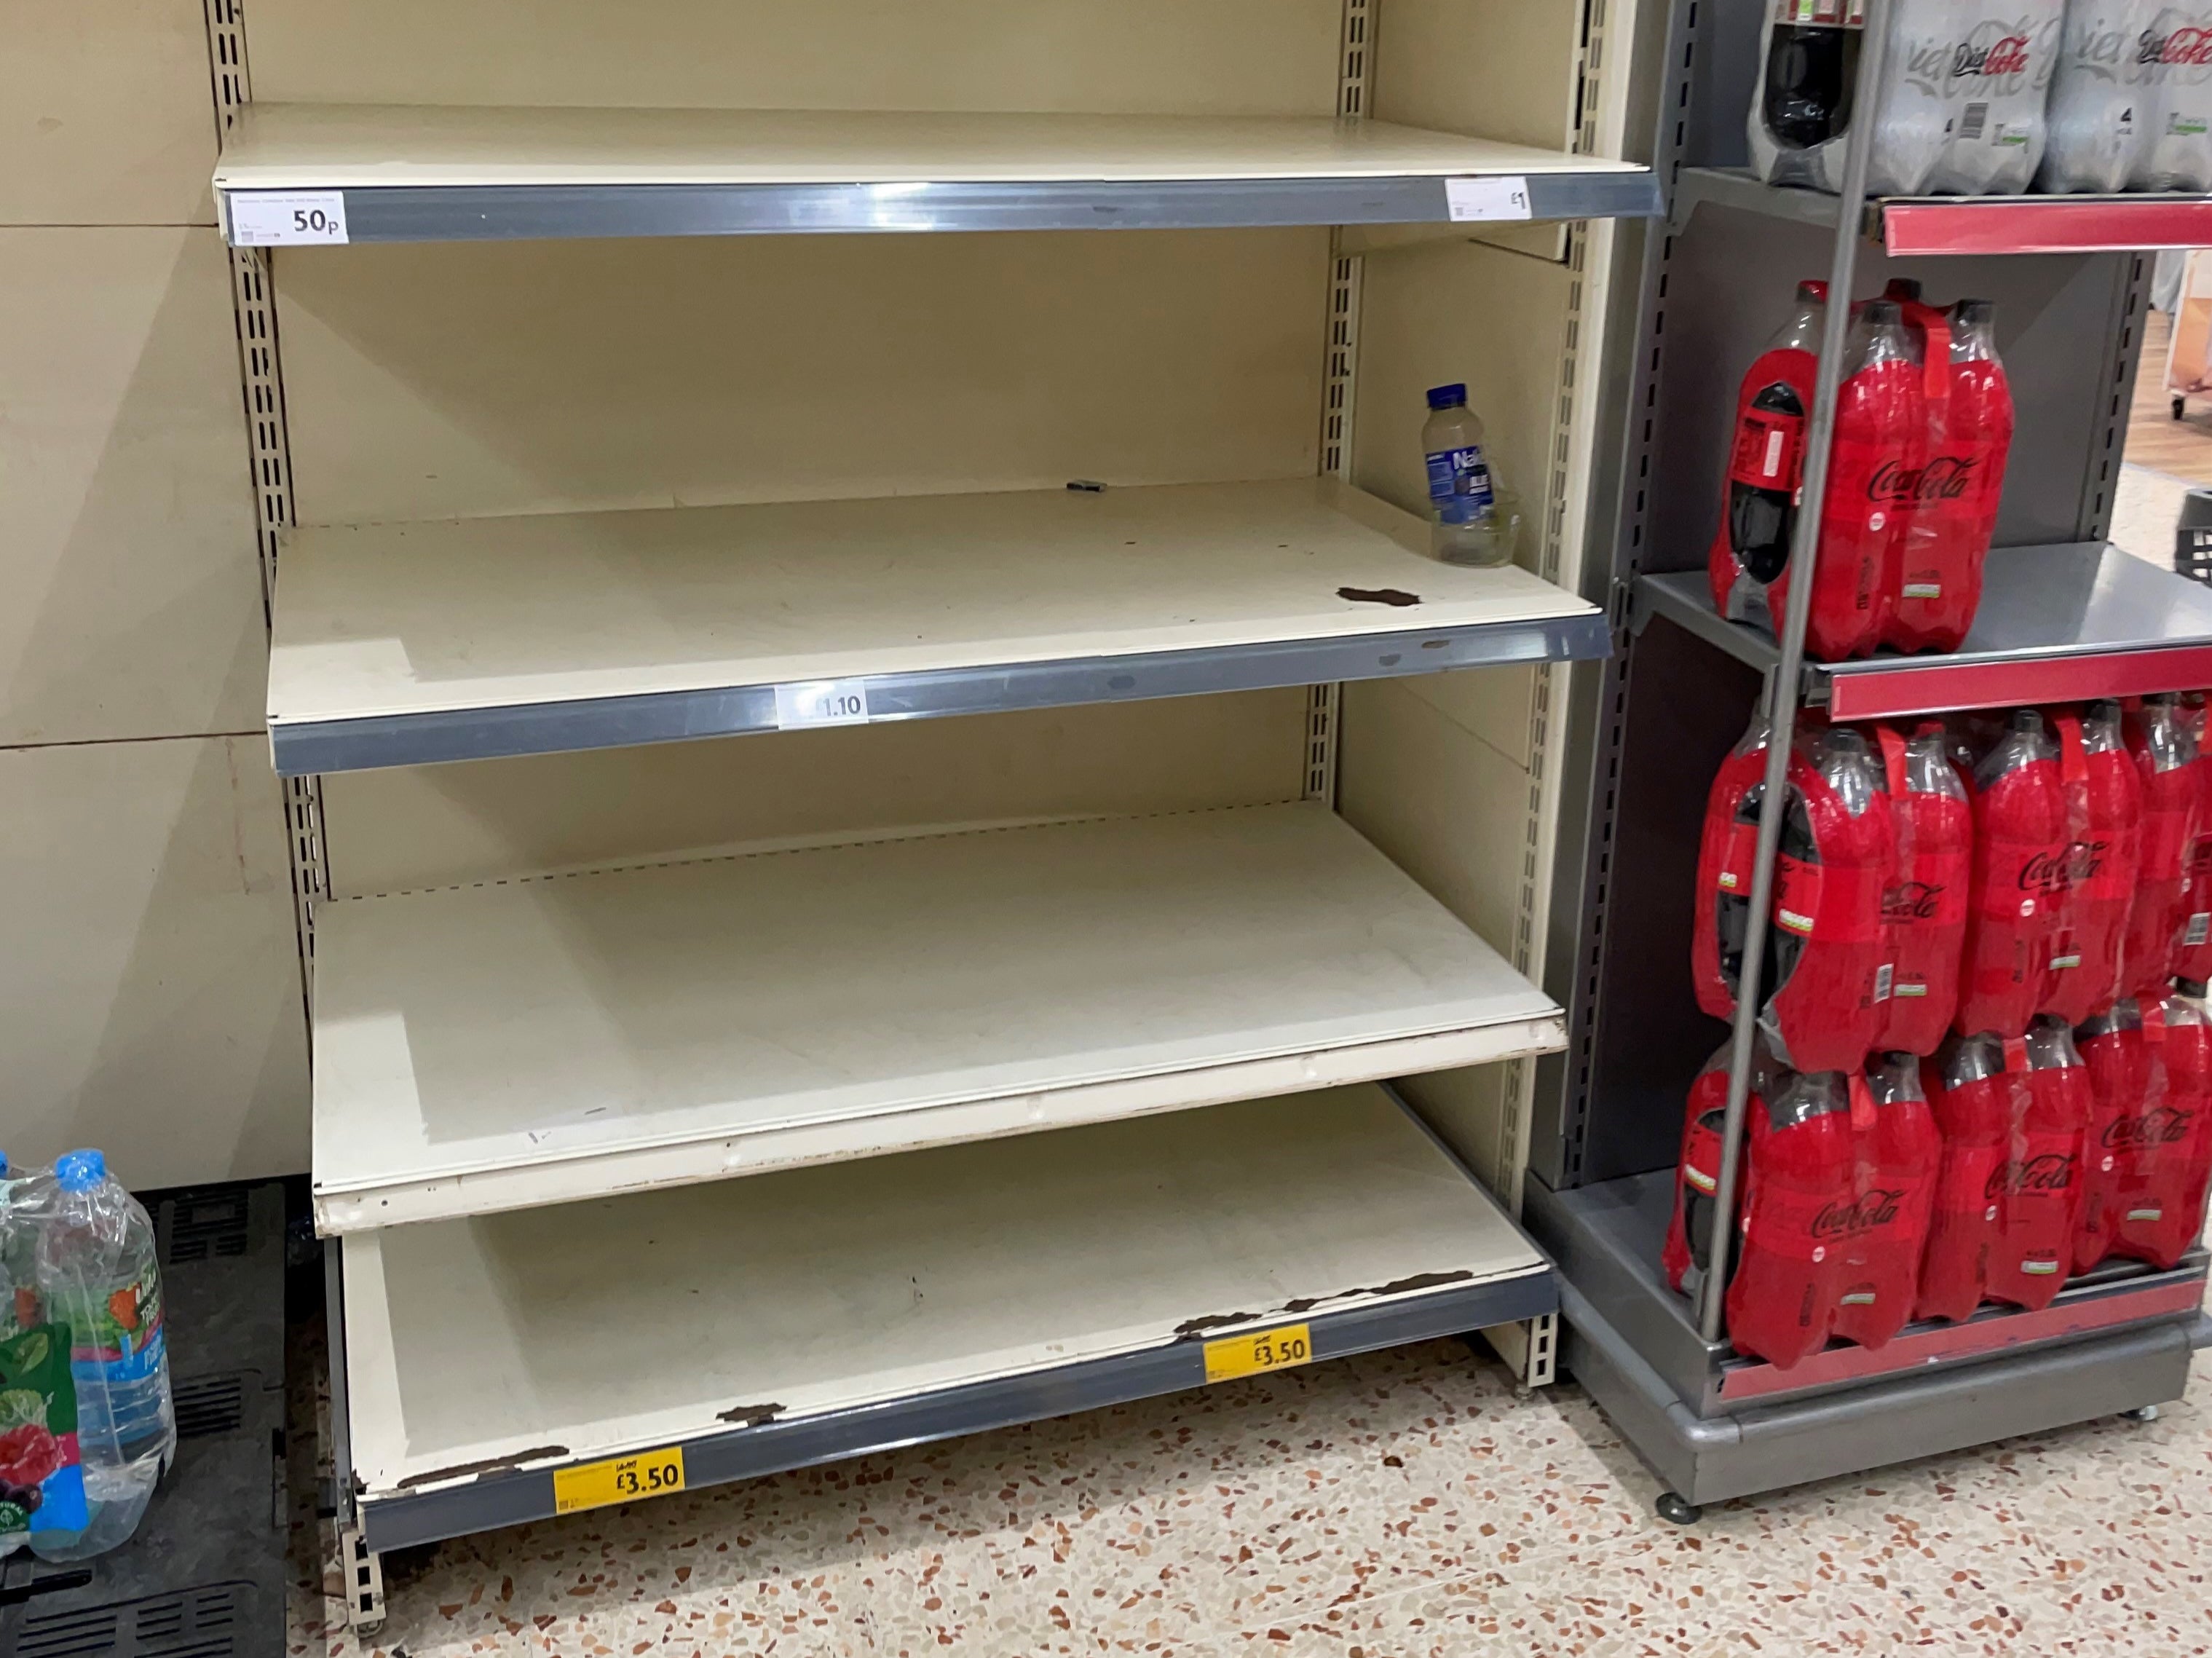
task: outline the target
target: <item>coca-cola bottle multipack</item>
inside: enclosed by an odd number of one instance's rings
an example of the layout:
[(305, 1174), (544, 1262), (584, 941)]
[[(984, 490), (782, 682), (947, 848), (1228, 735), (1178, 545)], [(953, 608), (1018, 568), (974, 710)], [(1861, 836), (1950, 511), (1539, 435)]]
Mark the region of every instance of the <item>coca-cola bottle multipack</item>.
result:
[(2139, 870), (2124, 942), (2121, 983), (2124, 993), (2138, 997), (2160, 997), (2174, 973), (2189, 912), (2188, 859), (2199, 821), (2202, 777), (2196, 744), (2176, 696), (2162, 694), (2146, 696), (2125, 722), (2125, 738), (2142, 785)]
[(1813, 397), (1826, 295), (1824, 282), (1800, 282), (1794, 312), (1741, 378), (1725, 488), (1724, 510), (1708, 556), (1708, 569), (1717, 611), (1730, 619), (1779, 621), (1779, 607), (1769, 616), (1766, 588), (1781, 575), (1788, 559), (1803, 472), (1805, 427)]
[[(2034, 179), (2045, 143), (2045, 105), (2059, 52), (2063, 0), (1893, 0), (1888, 51), (1880, 70), (1868, 186), (1876, 195), (2019, 193)], [(1859, 51), (1851, 39), (1863, 25), (1863, 0), (1771, 0), (1761, 39), (1763, 73), (1750, 112), (1748, 131), (1753, 168), (1767, 181), (1833, 191), (1841, 187), (1844, 136), (1857, 116), (1851, 88)]]
[(1921, 1272), (1917, 1315), (1927, 1319), (1965, 1320), (1985, 1298), (2033, 1309), (2049, 1305), (2071, 1270), (2083, 1181), (2080, 1179), (2083, 1139), (2092, 1112), (2090, 1076), (2063, 1021), (2037, 1019), (2024, 1037), (1958, 1037), (1927, 1069), (1928, 1090), (1943, 1143), (1933, 1219)]
[(1767, 725), (1764, 714), (1755, 713), (1747, 730), (1720, 766), (1711, 787), (1701, 835), (1693, 926), (1692, 968), (1694, 993), (1700, 1009), (1715, 1018), (1729, 1019), (1735, 1012), (1744, 949), (1749, 931), (1751, 881), (1767, 744)]
[(1819, 1351), (1835, 1335), (1880, 1346), (1909, 1318), (1914, 1272), (1924, 1244), (1937, 1152), (1937, 1137), (1907, 1057), (1878, 1062), (1872, 1078), (1856, 1071), (1808, 1075), (1777, 1071), (1748, 1112), (1747, 1169), (1741, 1236), (1724, 1303), (1729, 1335), (1736, 1351), (1787, 1369)]
[(2122, 1000), (2079, 1033), (2079, 1044), (2092, 1079), (2093, 1108), (2084, 1152), (2084, 1199), (2074, 1245), (2073, 1270), (2084, 1272), (2112, 1254), (2147, 1260), (2164, 1269), (2175, 1266), (2202, 1230), (2208, 1182), (2212, 1181), (2212, 1020), (2205, 1011), (2203, 985), (2186, 981), (2165, 999)]
[(2042, 1001), (2055, 935), (2062, 923), (2069, 841), (2067, 802), (2056, 744), (2035, 710), (2014, 710), (2002, 736), (1980, 759), (1973, 773), (1974, 851), (1968, 921), (1960, 969), (1961, 990), (1954, 1025), (1962, 1035), (2022, 1035)]
[[(1925, 459), (1924, 382), (1917, 348), (1896, 301), (1868, 301), (1854, 331), (1846, 374), (1839, 388), (1805, 648), (1814, 659), (1831, 662), (1872, 654), (1884, 636), (1903, 536), (1911, 519), (1914, 483)], [(1768, 610), (1776, 624), (1786, 612), (1790, 572), (1786, 565), (1768, 587)]]
[(1802, 1071), (1858, 1070), (1886, 1016), (1881, 992), (1889, 957), (1881, 911), (1896, 860), (1894, 831), (1882, 775), (1861, 732), (1841, 726), (1825, 729), (1802, 741), (1790, 762), (1791, 784), (1775, 872), (1769, 954), (1774, 967), (1773, 987), (1761, 1008), (1758, 1027), (1778, 1063)]
[(2047, 118), (2049, 137), (2036, 188), (2047, 192), (2146, 191), (2203, 192), (2212, 190), (2212, 0), (2176, 5), (2169, 0), (2069, 0), (2057, 70), (2051, 84)]
[[(1692, 1083), (1686, 1106), (1668, 1229), (1662, 1248), (1662, 1267), (1671, 1288), (1695, 1296), (1703, 1274), (1710, 1269), (1712, 1227), (1715, 1221), (1730, 1057), (1730, 1047), (1725, 1043), (1705, 1065)], [(1753, 1105), (1771, 1084), (1775, 1070), (1762, 1045), (1754, 1044), (1750, 1089)]]
[(1946, 312), (1913, 299), (1902, 307), (1923, 360), (1923, 463), (1909, 482), (1910, 515), (1899, 538), (1897, 573), (1881, 642), (1906, 652), (1957, 650), (1966, 636), (1979, 605), (1984, 560), (1996, 525), (2014, 420), (2008, 382), (1995, 344), (1994, 307), (1987, 300), (1963, 299)]
[(1882, 904), (1887, 936), (1888, 979), (1877, 988), (1883, 999), (1875, 1048), (1923, 1055), (1934, 1053), (1952, 1025), (1959, 994), (1959, 969), (1966, 920), (1972, 861), (1972, 820), (1967, 791), (1945, 752), (1945, 733), (1940, 723), (1927, 720), (1909, 737), (1887, 726), (1875, 730), (1896, 845), (1896, 859)]
[(2093, 703), (2079, 713), (2064, 708), (2051, 711), (2047, 720), (2057, 743), (2067, 818), (2068, 848), (2058, 897), (2059, 914), (2053, 933), (2039, 1011), (2076, 1025), (2111, 1005), (2118, 994), (2121, 957), (2139, 865), (2141, 794), (2139, 778), (2122, 738), (2118, 704), (2106, 701)]
[(2199, 982), (2212, 980), (2212, 744), (2208, 744), (2208, 698), (2203, 691), (2184, 692), (2179, 699), (2182, 720), (2196, 750), (2198, 782), (2197, 816), (2184, 860), (2184, 894), (2173, 967), (2175, 978)]

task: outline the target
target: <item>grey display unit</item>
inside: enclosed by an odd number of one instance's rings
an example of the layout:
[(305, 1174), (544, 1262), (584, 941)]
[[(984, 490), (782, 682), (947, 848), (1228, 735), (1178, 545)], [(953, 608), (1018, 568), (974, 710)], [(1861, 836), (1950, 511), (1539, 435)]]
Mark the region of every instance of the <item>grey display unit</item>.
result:
[[(2207, 1339), (2201, 1251), (2171, 1272), (2115, 1265), (2073, 1284), (2045, 1313), (1985, 1311), (1961, 1326), (1914, 1327), (1878, 1354), (1840, 1344), (1785, 1372), (1734, 1356), (1717, 1315), (1667, 1288), (1657, 1262), (1688, 1084), (1717, 1048), (1732, 1047), (1739, 1114), (1749, 1037), (1699, 1013), (1687, 970), (1699, 826), (1707, 781), (1759, 705), (1785, 730), (1801, 706), (1851, 719), (2199, 687), (2212, 682), (2212, 606), (2203, 589), (2106, 546), (2154, 247), (2203, 241), (2205, 202), (2160, 197), (1877, 201), (1765, 187), (1745, 172), (1744, 118), (1757, 71), (1761, 9), (1755, 0), (1682, 0), (1674, 7), (1651, 153), (1669, 194), (1670, 220), (1644, 233), (1626, 445), (1617, 480), (1620, 530), (1609, 571), (1585, 589), (1614, 620), (1616, 655), (1578, 680), (1574, 723), (1586, 803), (1582, 859), (1564, 867), (1550, 988), (1571, 1008), (1571, 1039), (1540, 1102), (1525, 1218), (1563, 1270), (1564, 1360), (1673, 1489), (1661, 1511), (1687, 1522), (1704, 1503), (2117, 1412), (2146, 1411), (2181, 1394), (2192, 1348)], [(2018, 417), (1984, 603), (1972, 635), (1954, 656), (1808, 665), (1790, 643), (1715, 616), (1702, 571), (1717, 517), (1737, 378), (1786, 317), (1798, 279), (1823, 276), (1862, 295), (1899, 276), (1923, 279), (1936, 296), (1992, 298)], [(1831, 380), (1814, 413), (1814, 445), (1834, 406)]]

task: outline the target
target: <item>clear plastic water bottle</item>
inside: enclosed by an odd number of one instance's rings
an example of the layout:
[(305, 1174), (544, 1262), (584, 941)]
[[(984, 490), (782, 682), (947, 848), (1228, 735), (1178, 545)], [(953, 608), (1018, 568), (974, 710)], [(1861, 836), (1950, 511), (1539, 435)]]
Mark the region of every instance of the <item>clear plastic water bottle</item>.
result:
[(1426, 394), (1431, 414), (1424, 428), (1423, 439), (1432, 519), (1431, 546), (1435, 556), (1446, 562), (1493, 567), (1511, 562), (1517, 514), (1503, 502), (1483, 449), (1484, 424), (1468, 408), (1463, 383), (1432, 387)]
[(68, 1324), (88, 1524), (80, 1535), (49, 1542), (33, 1533), (33, 1548), (49, 1560), (82, 1560), (118, 1546), (133, 1533), (176, 1443), (163, 1327), (163, 1305), (153, 1225), (145, 1209), (109, 1174), (98, 1151), (78, 1151), (57, 1160), (51, 1200), (39, 1206), (34, 1254), (36, 1285), (51, 1321)]

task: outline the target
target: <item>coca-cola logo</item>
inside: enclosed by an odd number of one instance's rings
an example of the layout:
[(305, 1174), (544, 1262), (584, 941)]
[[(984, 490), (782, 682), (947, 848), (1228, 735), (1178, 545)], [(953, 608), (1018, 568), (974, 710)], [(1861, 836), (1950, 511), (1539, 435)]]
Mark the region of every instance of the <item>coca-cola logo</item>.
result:
[(1990, 76), (2022, 74), (2028, 69), (2028, 39), (2024, 34), (2009, 34), (1984, 46), (1963, 41), (1956, 47), (1950, 72), (1954, 78), (1969, 76)]
[(2018, 882), (2019, 890), (2051, 896), (2062, 895), (2072, 885), (2087, 883), (2102, 869), (2112, 844), (2105, 840), (2077, 840), (2056, 853), (2038, 853), (2023, 863)]
[(1887, 922), (1932, 921), (1938, 917), (1940, 899), (1946, 889), (1941, 884), (1918, 881), (1910, 881), (1887, 891), (1884, 896), (1882, 916)]
[(1920, 468), (1908, 467), (1893, 459), (1884, 463), (1869, 478), (1866, 493), (1870, 501), (1891, 505), (1960, 499), (1966, 492), (1977, 462), (1972, 458), (1938, 457)]
[(2194, 1113), (2156, 1106), (2135, 1117), (2119, 1119), (2110, 1125), (2101, 1137), (2101, 1144), (2109, 1150), (2130, 1150), (2176, 1144), (2185, 1139)]
[(1896, 1220), (1905, 1193), (1875, 1188), (1850, 1199), (1832, 1201), (1815, 1215), (1808, 1229), (1812, 1238), (1828, 1241), (1859, 1235)]
[(2183, 27), (2160, 36), (2154, 30), (2146, 30), (2138, 40), (2137, 63), (2147, 64), (2154, 64), (2212, 66), (2212, 30), (2197, 27)]
[(1985, 1185), (1984, 1198), (1991, 1200), (2002, 1195), (2065, 1191), (2071, 1185), (2075, 1160), (2071, 1154), (2051, 1152), (2039, 1155), (2021, 1163), (2008, 1163), (1993, 1170)]

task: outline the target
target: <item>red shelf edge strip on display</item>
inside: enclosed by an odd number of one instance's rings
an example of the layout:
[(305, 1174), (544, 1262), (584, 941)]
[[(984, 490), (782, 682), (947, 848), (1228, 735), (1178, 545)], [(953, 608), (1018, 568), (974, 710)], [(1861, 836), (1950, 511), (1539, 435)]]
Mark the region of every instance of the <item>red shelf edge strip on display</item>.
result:
[(1765, 1363), (1730, 1369), (1723, 1374), (1720, 1397), (1732, 1402), (1912, 1370), (1927, 1364), (1990, 1354), (2028, 1343), (2039, 1343), (2195, 1310), (2205, 1297), (2203, 1280), (2192, 1280), (2057, 1303), (2039, 1311), (2017, 1311), (1956, 1324), (1910, 1328), (1878, 1351), (1839, 1343), (1784, 1370)]
[(1828, 672), (1827, 715), (1832, 720), (1857, 720), (1997, 707), (2024, 706), (2140, 695), (2212, 684), (2212, 643), (1987, 662), (1942, 663), (1933, 659), (1884, 659), (1881, 665)]
[(2005, 199), (1913, 200), (1885, 202), (1881, 208), (1881, 240), (1893, 257), (2122, 251), (2212, 246), (2212, 197), (2148, 197), (2136, 201), (2024, 197)]

